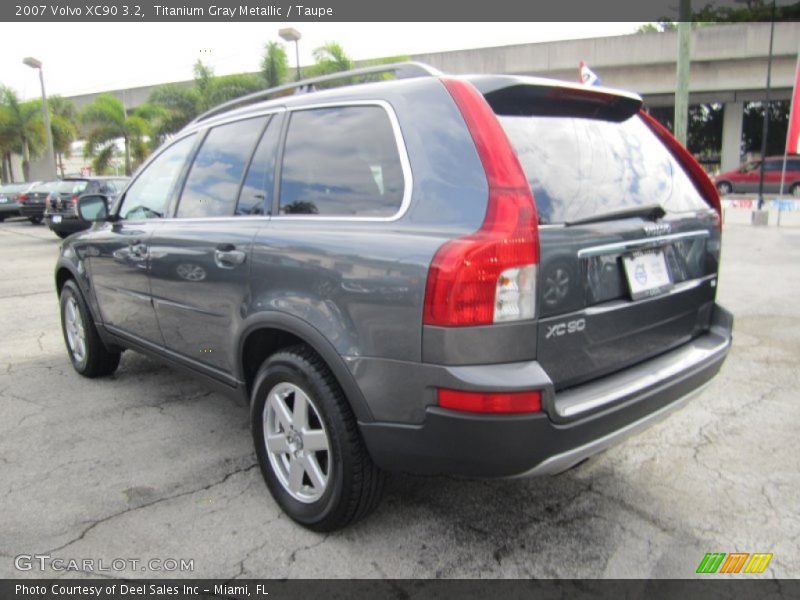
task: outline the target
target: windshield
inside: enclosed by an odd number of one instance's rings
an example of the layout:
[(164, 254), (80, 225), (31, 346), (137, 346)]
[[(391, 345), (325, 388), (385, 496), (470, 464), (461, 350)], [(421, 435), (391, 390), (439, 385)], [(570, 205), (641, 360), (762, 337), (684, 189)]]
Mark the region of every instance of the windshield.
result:
[(667, 213), (702, 210), (709, 208), (673, 157), (638, 117), (634, 116), (621, 123), (587, 118), (498, 116), (500, 121), (517, 153), (532, 189), (541, 223), (563, 223), (579, 221), (643, 206), (661, 206)]

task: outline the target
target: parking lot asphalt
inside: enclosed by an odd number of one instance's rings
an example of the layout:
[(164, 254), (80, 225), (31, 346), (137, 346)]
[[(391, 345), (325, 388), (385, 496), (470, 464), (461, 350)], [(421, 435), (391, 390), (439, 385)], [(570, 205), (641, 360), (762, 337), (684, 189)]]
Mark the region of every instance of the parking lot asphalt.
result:
[[(14, 557), (44, 553), (56, 559), (127, 560), (125, 569), (95, 574), (119, 577), (556, 577), (691, 577), (706, 552), (770, 552), (775, 555), (764, 575), (736, 577), (797, 577), (800, 573), (800, 477), (797, 429), (800, 422), (800, 229), (725, 225), (719, 301), (735, 313), (734, 347), (719, 377), (686, 407), (649, 430), (557, 477), (523, 480), (473, 481), (442, 477), (390, 476), (384, 502), (370, 518), (344, 531), (324, 536), (306, 531), (282, 515), (264, 485), (251, 446), (247, 408), (204, 388), (189, 377), (128, 351), (114, 377), (91, 381), (74, 374), (64, 349), (52, 272), (60, 241), (47, 228), (16, 219), (0, 224), (0, 311), (3, 327), (0, 355), (0, 577), (57, 577), (77, 574), (69, 571), (17, 571)], [(131, 560), (192, 559), (192, 572), (141, 571)]]

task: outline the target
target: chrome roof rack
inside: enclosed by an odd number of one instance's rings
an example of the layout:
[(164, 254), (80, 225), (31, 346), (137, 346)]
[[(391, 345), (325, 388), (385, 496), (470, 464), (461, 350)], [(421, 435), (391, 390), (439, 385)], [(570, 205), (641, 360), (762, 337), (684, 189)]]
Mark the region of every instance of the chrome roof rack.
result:
[(430, 66), (419, 62), (408, 61), (402, 62), (369, 66), (306, 79), (286, 84), (249, 94), (223, 103), (203, 113), (194, 119), (191, 123), (197, 123), (236, 107), (250, 104), (294, 91), (294, 94), (315, 92), (317, 84), (345, 80), (342, 86), (353, 85), (353, 81), (345, 81), (351, 78), (384, 73), (394, 73), (396, 79), (423, 77), (440, 76), (441, 72)]

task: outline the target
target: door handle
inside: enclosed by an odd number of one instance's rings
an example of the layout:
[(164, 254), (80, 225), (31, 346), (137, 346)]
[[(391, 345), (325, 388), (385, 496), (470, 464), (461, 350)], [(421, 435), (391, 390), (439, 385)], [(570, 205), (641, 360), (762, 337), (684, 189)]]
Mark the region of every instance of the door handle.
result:
[(130, 248), (130, 253), (132, 257), (139, 258), (145, 258), (147, 254), (148, 249), (146, 244), (137, 241), (131, 243)]
[(220, 268), (231, 269), (244, 263), (246, 259), (246, 253), (240, 250), (236, 250), (234, 244), (219, 244), (215, 250), (214, 255), (215, 264)]

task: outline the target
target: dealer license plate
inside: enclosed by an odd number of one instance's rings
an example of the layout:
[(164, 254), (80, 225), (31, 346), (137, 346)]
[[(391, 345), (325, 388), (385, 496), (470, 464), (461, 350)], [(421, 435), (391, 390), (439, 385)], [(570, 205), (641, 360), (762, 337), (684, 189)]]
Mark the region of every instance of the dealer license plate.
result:
[(623, 257), (623, 262), (632, 299), (636, 300), (641, 298), (653, 296), (666, 292), (672, 287), (672, 283), (663, 250), (650, 250), (632, 253)]

